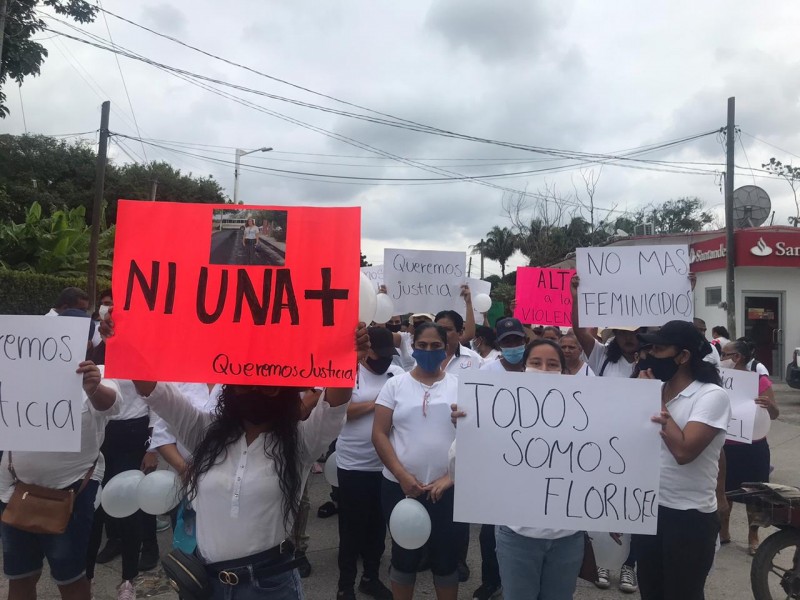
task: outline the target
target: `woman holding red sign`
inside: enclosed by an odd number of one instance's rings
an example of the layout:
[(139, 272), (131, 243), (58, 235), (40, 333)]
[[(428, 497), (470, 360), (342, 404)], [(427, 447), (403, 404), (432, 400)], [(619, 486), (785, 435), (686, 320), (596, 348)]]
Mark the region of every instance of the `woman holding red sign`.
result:
[[(345, 388), (327, 388), (317, 405), (304, 420), (301, 399), (302, 389), (297, 387), (232, 385), (223, 385), (214, 415), (195, 407), (177, 386), (169, 383), (136, 381), (135, 385), (147, 404), (169, 424), (181, 443), (193, 453), (184, 477), (184, 488), (196, 512), (197, 552), (190, 556), (174, 550), (163, 562), (165, 569), (187, 597), (209, 597), (213, 599), (242, 600), (265, 598), (276, 600), (296, 600), (304, 598), (290, 534), (297, 516), (303, 484), (313, 462), (339, 433), (343, 424), (352, 390)], [(365, 356), (369, 348), (369, 338), (363, 322), (355, 334), (359, 358)], [(113, 333), (113, 324), (107, 322), (106, 334)]]

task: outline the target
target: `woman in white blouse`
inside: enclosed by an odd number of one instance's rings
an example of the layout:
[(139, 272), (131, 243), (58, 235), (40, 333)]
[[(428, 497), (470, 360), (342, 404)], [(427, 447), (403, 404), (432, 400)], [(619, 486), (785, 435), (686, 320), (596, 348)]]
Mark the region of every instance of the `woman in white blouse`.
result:
[(255, 220), (251, 218), (247, 220), (243, 233), (242, 240), (242, 244), (245, 248), (247, 264), (252, 264), (253, 258), (258, 242), (258, 237), (261, 229), (255, 225)]
[[(137, 388), (147, 404), (169, 424), (179, 440), (193, 454), (185, 475), (185, 485), (196, 512), (197, 552), (206, 565), (214, 599), (241, 600), (268, 598), (275, 600), (296, 600), (304, 597), (293, 557), (294, 550), (290, 539), (293, 523), (297, 515), (304, 480), (312, 464), (341, 430), (352, 389), (328, 388), (307, 419), (302, 421), (301, 388), (291, 387), (224, 385), (215, 412), (211, 414), (195, 406), (174, 384), (136, 381)], [(366, 330), (362, 323), (356, 335), (359, 354), (363, 356), (370, 346)]]
[(450, 422), (450, 407), (457, 399), (458, 379), (441, 368), (446, 355), (447, 333), (440, 325), (425, 323), (415, 328), (413, 336), (413, 356), (417, 364), (410, 372), (391, 378), (383, 387), (376, 401), (372, 439), (378, 454), (384, 465), (382, 488), (384, 515), (388, 520), (395, 505), (404, 498), (411, 497), (422, 503), (430, 516), (432, 527), (427, 549), (407, 550), (393, 542), (390, 575), (394, 600), (412, 600), (417, 572), (427, 555), (438, 600), (456, 600), (458, 593), (458, 577), (459, 541), (465, 538), (467, 524), (453, 522), (453, 483), (448, 474), (448, 452), (456, 434)]

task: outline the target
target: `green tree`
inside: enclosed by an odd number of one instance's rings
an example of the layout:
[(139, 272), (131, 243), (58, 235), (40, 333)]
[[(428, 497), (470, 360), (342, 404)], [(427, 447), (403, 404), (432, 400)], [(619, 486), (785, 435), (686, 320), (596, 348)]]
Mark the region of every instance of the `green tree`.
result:
[(788, 218), (790, 224), (796, 227), (800, 227), (800, 201), (797, 194), (797, 189), (800, 184), (800, 167), (794, 167), (790, 164), (785, 164), (773, 157), (767, 163), (761, 164), (763, 168), (781, 177), (787, 182), (791, 189), (796, 207), (796, 215)]
[(369, 267), (373, 265), (367, 261), (367, 258), (365, 254), (361, 253), (360, 256), (360, 267)]
[(47, 24), (37, 13), (37, 4), (52, 8), (56, 13), (82, 23), (89, 23), (95, 19), (98, 8), (83, 0), (44, 0), (40, 3), (35, 0), (8, 0), (6, 14), (0, 16), (0, 118), (5, 118), (9, 113), (3, 88), (9, 77), (17, 83), (21, 85), (25, 77), (38, 75), (44, 60), (48, 55), (46, 48), (31, 38), (44, 29)]
[(502, 278), (505, 278), (505, 267), (507, 262), (517, 249), (518, 245), (517, 237), (511, 229), (504, 227), (494, 226), (479, 243), (473, 246), (472, 254), (481, 254), (486, 258), (497, 261), (500, 265)]
[(702, 201), (696, 197), (684, 197), (677, 199), (669, 200), (660, 205), (652, 204), (640, 209), (634, 213), (633, 220), (636, 224), (648, 222), (653, 224), (655, 234), (684, 233), (699, 231), (713, 222), (713, 215), (705, 210)]
[[(0, 224), (0, 269), (22, 271), (66, 277), (84, 277), (88, 270), (90, 237), (90, 229), (85, 220), (85, 210), (82, 206), (68, 210), (55, 210), (49, 217), (45, 217), (39, 204), (35, 201), (28, 210), (23, 221), (18, 223), (7, 221)], [(100, 234), (98, 249), (98, 276), (109, 279), (111, 274), (114, 239), (114, 227), (103, 229)]]
[[(48, 213), (60, 208), (68, 209), (84, 207), (86, 216), (90, 216), (94, 193), (96, 154), (86, 142), (69, 143), (42, 135), (0, 135), (0, 206), (3, 210), (2, 215), (16, 222), (23, 220), (29, 207), (37, 201)], [(226, 200), (222, 187), (211, 176), (203, 177), (186, 174), (166, 163), (154, 161), (147, 165), (129, 164), (117, 166), (109, 162), (106, 169), (104, 197), (108, 222), (116, 222), (117, 199), (149, 199), (154, 181), (158, 182), (157, 199), (186, 202), (223, 204)]]

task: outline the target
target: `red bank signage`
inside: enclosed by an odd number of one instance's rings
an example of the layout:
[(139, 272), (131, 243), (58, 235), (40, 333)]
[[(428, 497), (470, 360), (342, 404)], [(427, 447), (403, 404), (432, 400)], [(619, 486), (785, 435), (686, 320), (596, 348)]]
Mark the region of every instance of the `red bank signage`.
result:
[[(752, 229), (735, 232), (735, 265), (743, 267), (759, 267), (759, 266), (800, 268), (800, 231), (775, 231)], [(725, 235), (690, 245), (691, 271), (698, 272), (725, 269), (727, 252)]]

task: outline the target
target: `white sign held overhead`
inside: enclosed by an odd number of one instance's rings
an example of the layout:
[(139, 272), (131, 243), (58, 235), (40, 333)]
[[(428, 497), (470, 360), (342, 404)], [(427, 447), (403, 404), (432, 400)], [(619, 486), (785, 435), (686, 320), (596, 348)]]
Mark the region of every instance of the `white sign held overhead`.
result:
[(579, 248), (576, 252), (576, 267), (580, 280), (578, 296), (579, 323), (581, 327), (649, 326), (660, 326), (671, 320), (691, 321), (694, 316), (693, 294), (689, 278), (689, 254), (687, 245)]
[[(491, 282), (473, 278), (467, 278), (466, 283), (469, 286), (473, 303), (475, 297), (480, 294), (490, 295), (491, 289)], [(477, 325), (483, 325), (483, 315), (473, 307), (473, 313), (476, 326)], [(462, 317), (466, 318), (465, 304), (464, 306), (463, 300), (456, 309), (457, 311)]]
[(361, 267), (361, 271), (365, 274), (374, 286), (376, 294), (380, 286), (384, 284), (384, 279), (383, 266), (371, 266), (367, 267)]
[(40, 316), (22, 316), (0, 315), (0, 450), (39, 451), (79, 451), (81, 445), (82, 377), (75, 372), (86, 353), (90, 321), (86, 318), (71, 317), (55, 318)]
[(463, 308), (464, 304), (460, 295), (462, 286), (466, 281), (466, 252), (393, 249), (384, 249), (384, 281), (395, 308), (395, 314), (422, 312), (435, 313), (442, 310)]
[(660, 382), (636, 379), (594, 378), (511, 372), (498, 373), (478, 370), (459, 373), (459, 408), (467, 413), (458, 421), (454, 520), (462, 522), (558, 529), (654, 534), (657, 526), (661, 441), (658, 425), (650, 419), (660, 411)]
[(759, 394), (759, 375), (754, 372), (724, 368), (720, 368), (719, 371), (723, 381), (723, 387), (728, 393), (731, 405), (731, 418), (728, 428), (726, 439), (742, 443), (751, 444), (752, 442), (757, 407), (755, 400)]

